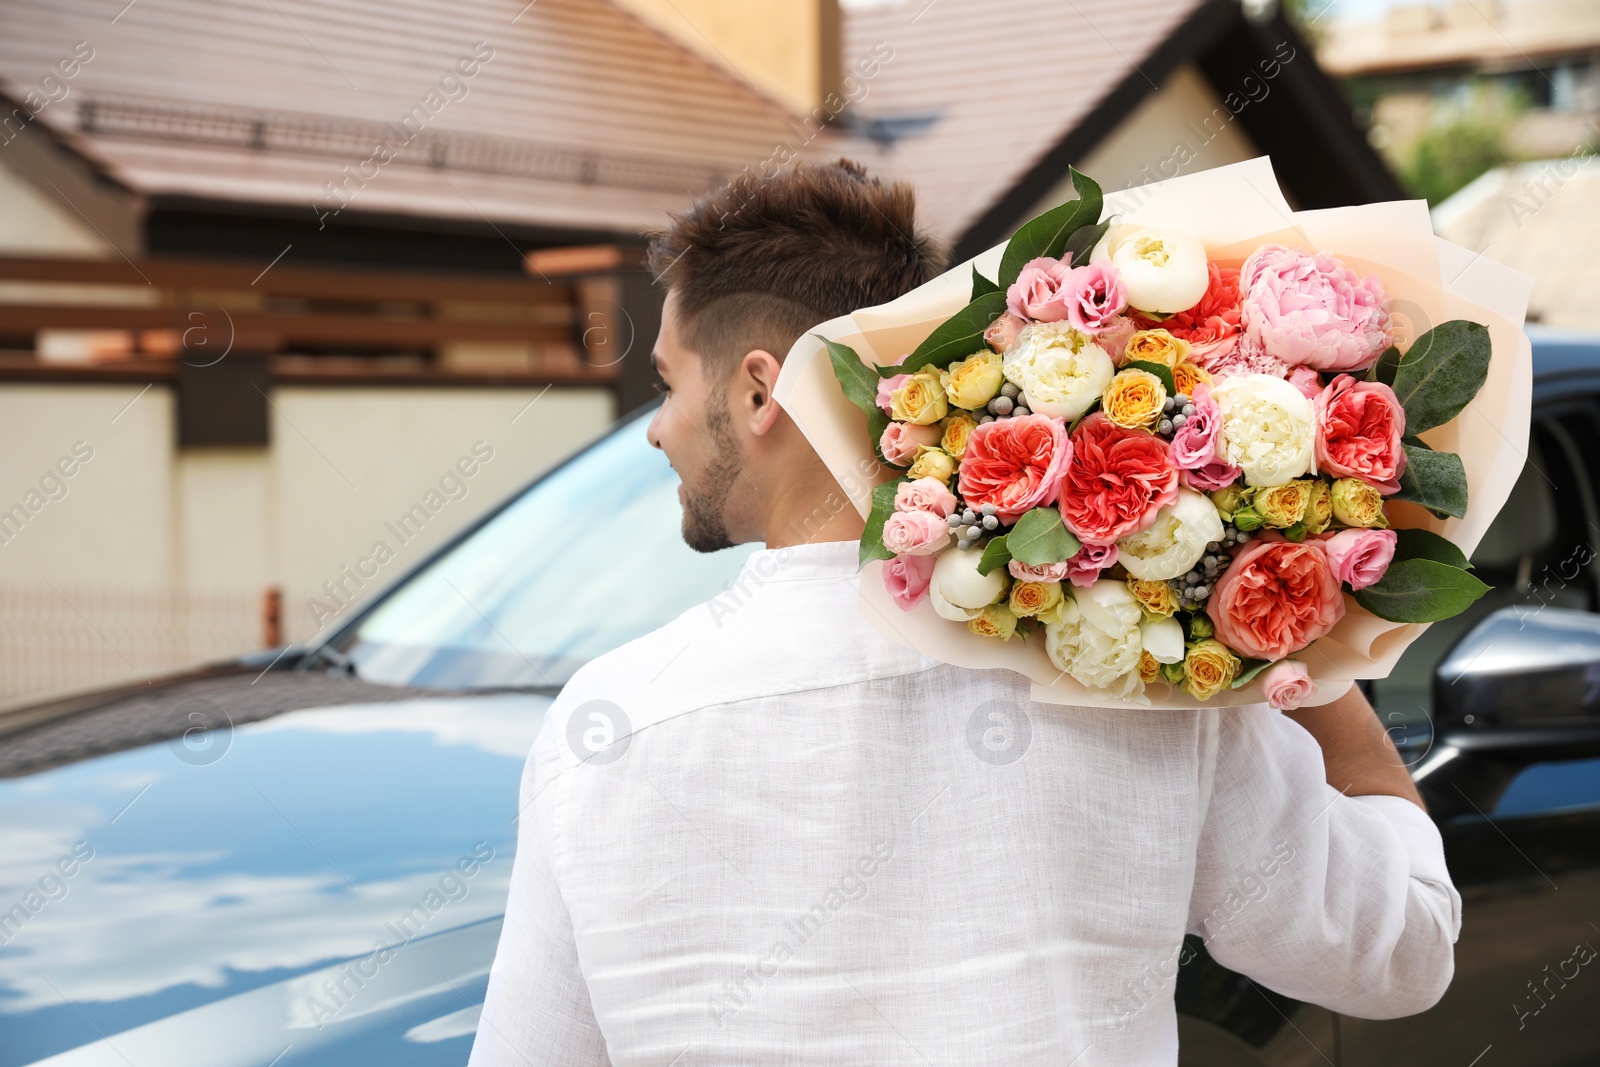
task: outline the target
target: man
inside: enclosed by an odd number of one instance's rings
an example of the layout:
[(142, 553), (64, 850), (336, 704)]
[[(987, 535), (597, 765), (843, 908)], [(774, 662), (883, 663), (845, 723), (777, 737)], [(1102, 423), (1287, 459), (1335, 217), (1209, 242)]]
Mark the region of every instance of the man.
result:
[(1203, 935), (1215, 959), (1285, 995), (1364, 1017), (1394, 1017), (1427, 1009), (1449, 985), (1460, 913), (1437, 833), (1394, 749), (1360, 694), (1290, 716), (1259, 706), (1195, 711), (1107, 710), (1034, 704), (1024, 677), (937, 664), (887, 638), (857, 614), (857, 514), (771, 393), (785, 352), (813, 324), (897, 296), (938, 273), (939, 254), (915, 228), (912, 193), (843, 161), (766, 180), (746, 175), (702, 200), (654, 238), (650, 264), (668, 288), (654, 362), (666, 387), (648, 435), (681, 476), (685, 540), (700, 552), (763, 540), (727, 593), (580, 669), (552, 707), (527, 765), (510, 899), (471, 1063), (475, 1065), (926, 1064), (1169, 1065), (1178, 1057), (1173, 987), (1185, 933)]

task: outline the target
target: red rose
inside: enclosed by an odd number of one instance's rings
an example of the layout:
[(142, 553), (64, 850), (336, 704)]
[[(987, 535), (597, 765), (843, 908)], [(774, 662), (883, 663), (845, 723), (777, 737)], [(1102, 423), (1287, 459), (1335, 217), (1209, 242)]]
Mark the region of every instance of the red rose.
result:
[(1208, 264), (1209, 284), (1206, 293), (1194, 307), (1157, 322), (1138, 315), (1140, 328), (1164, 328), (1173, 336), (1189, 342), (1192, 348), (1190, 359), (1202, 367), (1209, 368), (1213, 362), (1232, 353), (1241, 332), (1241, 298), (1239, 288), (1240, 271), (1232, 268), (1221, 268), (1213, 262)]
[(1061, 510), (1065, 524), (1086, 544), (1109, 544), (1150, 524), (1159, 509), (1175, 501), (1178, 491), (1178, 470), (1171, 457), (1168, 442), (1146, 431), (1117, 427), (1101, 412), (1086, 417), (1071, 436), (1072, 452), (1061, 487)]
[(1295, 543), (1274, 534), (1248, 544), (1234, 559), (1217, 583), (1206, 608), (1218, 639), (1244, 657), (1279, 660), (1327, 634), (1342, 617), (1346, 609), (1341, 588), (1320, 542)]
[(1316, 417), (1316, 458), (1318, 471), (1338, 477), (1355, 477), (1372, 484), (1387, 496), (1399, 492), (1399, 478), (1406, 468), (1406, 456), (1401, 443), (1405, 422), (1404, 410), (1390, 387), (1381, 383), (1363, 381), (1342, 373), (1320, 392), (1314, 402)]
[(981, 423), (971, 430), (959, 467), (958, 486), (964, 503), (975, 509), (992, 502), (1000, 521), (1009, 525), (1030, 509), (1055, 502), (1064, 469), (1073, 451), (1063, 420), (1038, 413)]

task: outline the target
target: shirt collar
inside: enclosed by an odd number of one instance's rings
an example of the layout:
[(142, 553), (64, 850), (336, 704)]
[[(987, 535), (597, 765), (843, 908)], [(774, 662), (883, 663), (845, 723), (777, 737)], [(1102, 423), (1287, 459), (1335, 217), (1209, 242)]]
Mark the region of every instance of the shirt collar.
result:
[(763, 583), (781, 581), (854, 577), (858, 570), (859, 542), (854, 540), (801, 544), (774, 549), (760, 548), (745, 559), (739, 579), (749, 578)]

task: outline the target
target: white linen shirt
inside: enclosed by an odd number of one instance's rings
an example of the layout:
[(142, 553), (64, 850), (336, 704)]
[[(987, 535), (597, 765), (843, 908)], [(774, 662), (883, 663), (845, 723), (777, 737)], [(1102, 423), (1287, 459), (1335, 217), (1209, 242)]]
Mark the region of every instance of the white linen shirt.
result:
[(1411, 802), (1388, 796), (1346, 797), (1326, 785), (1320, 747), (1300, 726), (1266, 706), (1193, 711), (1105, 710), (1034, 703), (1021, 675), (938, 664), (886, 637), (858, 614), (855, 541), (755, 551), (728, 592), (580, 669), (553, 704), (525, 768), (516, 858), (504, 926), (471, 1059), (472, 1067), (529, 1065), (932, 1064), (1175, 1065), (1178, 1056), (1173, 990), (1183, 935), (1201, 933), (1216, 960), (1285, 995), (1362, 1017), (1389, 1018), (1430, 1007), (1449, 985), (1460, 906), (1433, 822)]

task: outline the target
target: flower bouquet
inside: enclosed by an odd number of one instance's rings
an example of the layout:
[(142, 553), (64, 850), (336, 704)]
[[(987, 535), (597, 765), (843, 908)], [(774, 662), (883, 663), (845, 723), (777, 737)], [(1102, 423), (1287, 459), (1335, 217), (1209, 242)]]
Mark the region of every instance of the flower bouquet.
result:
[[(1486, 591), (1449, 528), (1473, 513), (1472, 543), (1505, 498), (1519, 464), (1480, 446), (1470, 456), (1481, 477), (1475, 493), (1456, 425), (1498, 367), (1503, 383), (1528, 377), (1519, 318), (1446, 298), (1417, 240), (1396, 267), (1383, 263), (1384, 222), (1375, 217), (1347, 254), (1324, 248), (1284, 205), (1277, 225), (1239, 240), (1211, 221), (1203, 238), (1173, 192), (1112, 216), (1096, 183), (1073, 172), (1078, 197), (1030, 221), (1004, 246), (958, 269), (965, 302), (940, 321), (899, 322), (895, 306), (926, 313), (926, 289), (953, 298), (952, 272), (903, 299), (818, 328), (838, 395), (860, 410), (853, 478), (865, 515), (862, 588), (870, 619), (935, 659), (1022, 670), (1037, 682), (1035, 698), (1089, 704), (1236, 704), (1265, 699), (1282, 709), (1336, 698), (1355, 677), (1381, 675), (1424, 624), (1458, 614)], [(838, 475), (841, 449), (794, 384), (778, 396)], [(1525, 451), (1528, 392), (1511, 387), (1503, 440), (1510, 452)], [(1336, 211), (1301, 214), (1323, 232)], [(1414, 215), (1394, 240), (1417, 236)], [(1397, 289), (1412, 322), (1399, 321)]]

